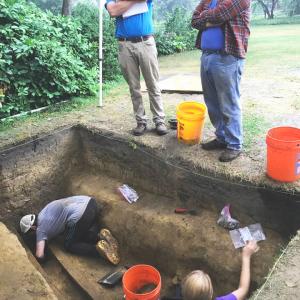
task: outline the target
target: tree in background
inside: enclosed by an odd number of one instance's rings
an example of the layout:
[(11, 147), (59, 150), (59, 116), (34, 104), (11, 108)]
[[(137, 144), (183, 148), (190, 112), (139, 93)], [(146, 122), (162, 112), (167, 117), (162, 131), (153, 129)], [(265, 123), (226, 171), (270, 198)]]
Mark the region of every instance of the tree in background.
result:
[(34, 0), (28, 0), (28, 2), (31, 2), (35, 4), (39, 7), (44, 10), (49, 10), (56, 14), (60, 14), (60, 13), (64, 16), (70, 16), (71, 14), (72, 8), (78, 3), (85, 2), (89, 2), (91, 1), (83, 0)]
[(192, 13), (197, 4), (201, 1), (199, 0), (157, 0), (156, 2), (155, 0), (154, 11), (154, 17), (155, 21), (163, 21), (175, 8), (179, 7), (186, 10), (186, 11), (190, 13), (190, 17)]
[(272, 19), (274, 18), (274, 12), (277, 7), (279, 0), (255, 0), (261, 7), (264, 13), (265, 18)]
[(65, 16), (69, 16), (71, 15), (72, 7), (72, 0), (63, 0), (62, 11), (62, 15)]
[(60, 14), (61, 13), (62, 5), (62, 0), (30, 0), (27, 2), (31, 2), (35, 4), (43, 10), (49, 10), (54, 13), (56, 14)]
[(300, 15), (300, 0), (283, 0), (283, 4), (285, 9), (287, 12), (288, 16)]

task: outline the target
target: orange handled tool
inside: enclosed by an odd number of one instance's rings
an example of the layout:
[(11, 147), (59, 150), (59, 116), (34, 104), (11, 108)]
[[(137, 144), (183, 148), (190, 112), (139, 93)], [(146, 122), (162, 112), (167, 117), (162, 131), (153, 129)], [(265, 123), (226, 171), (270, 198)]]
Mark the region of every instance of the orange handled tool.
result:
[(175, 208), (174, 212), (177, 214), (184, 214), (197, 215), (197, 212), (198, 211), (185, 208)]

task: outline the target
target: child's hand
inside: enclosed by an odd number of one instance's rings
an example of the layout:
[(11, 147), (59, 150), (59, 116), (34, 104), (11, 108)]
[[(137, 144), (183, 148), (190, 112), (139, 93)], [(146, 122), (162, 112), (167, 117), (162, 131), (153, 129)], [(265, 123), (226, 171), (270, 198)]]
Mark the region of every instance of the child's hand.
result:
[(254, 240), (250, 240), (252, 241), (247, 241), (247, 243), (245, 247), (244, 247), (242, 251), (242, 255), (246, 257), (251, 257), (253, 254), (259, 250), (259, 246), (258, 246), (256, 241)]

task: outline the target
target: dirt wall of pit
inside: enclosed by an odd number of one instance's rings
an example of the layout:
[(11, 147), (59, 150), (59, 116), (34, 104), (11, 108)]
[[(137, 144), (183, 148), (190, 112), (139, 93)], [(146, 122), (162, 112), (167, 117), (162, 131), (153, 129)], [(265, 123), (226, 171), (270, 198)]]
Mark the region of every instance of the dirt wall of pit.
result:
[(65, 129), (57, 132), (50, 135), (31, 140), (21, 145), (15, 145), (8, 149), (4, 150), (0, 153), (0, 219), (17, 218), (21, 215), (32, 212), (37, 212), (46, 203), (54, 199), (64, 196), (66, 179), (74, 167), (81, 163), (80, 154), (81, 142), (74, 130)]
[(40, 272), (36, 269), (28, 258), (25, 250), (16, 237), (4, 224), (0, 222), (0, 254), (1, 252), (0, 261), (0, 298), (3, 299), (16, 300), (20, 299), (25, 300), (29, 300), (33, 299), (58, 300), (55, 294)]
[(258, 223), (263, 223), (265, 227), (272, 229), (287, 237), (295, 233), (300, 227), (300, 193), (294, 194), (272, 190), (267, 188), (247, 185), (240, 182), (232, 182), (225, 178), (221, 178), (207, 174), (202, 170), (197, 169), (190, 161), (181, 161), (176, 157), (165, 159), (163, 151), (159, 154), (148, 147), (134, 143), (116, 135), (103, 131), (94, 132), (88, 131), (84, 128), (78, 128), (79, 133), (82, 140), (82, 157), (89, 172), (103, 172), (113, 177), (120, 178), (125, 182), (129, 182), (134, 186), (138, 186), (147, 191), (160, 195), (164, 195), (178, 199), (183, 206), (195, 208), (205, 208), (219, 213), (226, 203), (231, 203), (234, 215), (245, 224)]

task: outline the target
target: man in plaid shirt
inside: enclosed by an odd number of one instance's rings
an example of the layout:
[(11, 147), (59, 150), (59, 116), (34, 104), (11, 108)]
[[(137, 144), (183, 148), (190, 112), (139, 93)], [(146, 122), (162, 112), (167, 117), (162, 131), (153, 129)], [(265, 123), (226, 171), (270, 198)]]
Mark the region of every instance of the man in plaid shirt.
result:
[(243, 137), (242, 128), (242, 116), (240, 98), (240, 81), (243, 69), (245, 56), (247, 51), (248, 40), (250, 33), (249, 27), (250, 19), (250, 0), (202, 0), (196, 8), (192, 17), (192, 26), (199, 30), (196, 43), (196, 46), (202, 50), (201, 63), (201, 78), (205, 102), (207, 106), (210, 119), (215, 128), (216, 139), (202, 145), (203, 149), (208, 150), (224, 149), (219, 158), (220, 161), (225, 162), (231, 161), (239, 156), (242, 150)]

